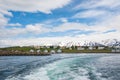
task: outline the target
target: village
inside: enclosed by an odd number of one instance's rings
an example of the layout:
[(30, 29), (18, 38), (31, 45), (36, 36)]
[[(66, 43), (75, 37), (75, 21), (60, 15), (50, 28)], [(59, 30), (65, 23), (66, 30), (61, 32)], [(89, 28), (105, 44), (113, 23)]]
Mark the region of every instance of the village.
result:
[(55, 54), (70, 53), (120, 53), (120, 46), (75, 46), (71, 45), (73, 46), (16, 46), (12, 47), (0, 48), (0, 55), (46, 55)]

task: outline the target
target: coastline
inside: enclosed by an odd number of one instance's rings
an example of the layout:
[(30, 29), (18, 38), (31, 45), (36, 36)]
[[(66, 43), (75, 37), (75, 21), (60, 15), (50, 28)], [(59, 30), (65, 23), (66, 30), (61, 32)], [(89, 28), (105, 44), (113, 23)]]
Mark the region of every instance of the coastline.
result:
[(97, 54), (105, 54), (103, 53), (111, 54), (113, 53), (118, 54), (120, 53), (120, 49), (118, 48), (114, 49), (116, 48), (102, 47), (93, 47), (93, 48), (88, 46), (86, 47), (81, 47), (77, 46), (69, 47), (70, 48), (66, 47), (52, 46), (45, 46), (39, 47), (35, 48), (37, 47), (31, 47), (29, 46), (19, 47), (16, 46), (14, 47), (0, 48), (0, 56), (46, 56), (54, 54), (94, 54), (92, 53)]
[[(53, 53), (39, 53), (41, 54), (33, 53), (28, 53), (30, 54), (26, 53), (16, 54), (17, 53), (12, 54), (14, 53), (10, 54), (1, 54), (0, 52), (0, 56), (49, 56), (53, 54)], [(70, 53), (66, 52), (62, 52), (64, 53), (54, 53), (55, 54), (120, 54), (120, 52), (68, 52)]]

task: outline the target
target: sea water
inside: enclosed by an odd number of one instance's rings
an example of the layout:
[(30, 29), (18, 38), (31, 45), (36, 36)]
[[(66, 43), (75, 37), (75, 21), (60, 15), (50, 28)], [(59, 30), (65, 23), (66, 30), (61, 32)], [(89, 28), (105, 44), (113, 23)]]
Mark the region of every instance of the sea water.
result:
[(50, 56), (1, 56), (0, 59), (0, 80), (120, 80), (120, 54), (77, 54), (73, 53), (75, 54), (54, 54)]

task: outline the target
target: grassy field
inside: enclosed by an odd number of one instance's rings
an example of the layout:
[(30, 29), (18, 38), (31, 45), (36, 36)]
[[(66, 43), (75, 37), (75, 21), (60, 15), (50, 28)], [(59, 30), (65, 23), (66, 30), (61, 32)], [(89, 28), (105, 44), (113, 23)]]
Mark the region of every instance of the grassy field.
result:
[(74, 50), (63, 49), (63, 52), (68, 53), (110, 53), (112, 51), (110, 50), (96, 50), (98, 49), (90, 50), (78, 50), (74, 49)]

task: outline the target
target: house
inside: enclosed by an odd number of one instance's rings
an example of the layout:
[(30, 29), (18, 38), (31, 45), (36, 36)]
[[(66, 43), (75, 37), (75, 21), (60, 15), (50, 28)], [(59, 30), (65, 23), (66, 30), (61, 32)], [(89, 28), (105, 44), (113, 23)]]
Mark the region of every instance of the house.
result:
[(35, 49), (40, 49), (40, 46), (34, 46)]
[(60, 46), (60, 49), (65, 49), (67, 47), (65, 46)]
[(33, 53), (34, 51), (32, 48), (29, 52)]
[(46, 48), (50, 48), (50, 46), (46, 46)]
[(116, 52), (116, 50), (112, 49), (111, 52)]
[(77, 47), (77, 50), (84, 50), (86, 48), (81, 47)]
[(47, 53), (48, 53), (48, 50), (46, 49), (42, 52)]
[(116, 49), (116, 52), (120, 52), (120, 49)]
[(99, 46), (98, 49), (98, 50), (102, 50), (106, 47)]
[(50, 53), (55, 54), (55, 50), (51, 50)]
[(41, 46), (40, 48), (45, 48), (45, 46)]
[(89, 50), (93, 50), (94, 48), (91, 46), (88, 47)]
[(38, 50), (35, 52), (39, 53), (42, 51)]
[(120, 46), (114, 46), (115, 49), (120, 49)]
[(119, 53), (120, 51), (120, 49), (112, 49), (111, 53), (112, 52), (116, 52)]
[(53, 46), (54, 49), (58, 47), (59, 46)]
[(72, 50), (71, 46), (70, 48), (69, 46), (69, 50)]
[(62, 51), (63, 50), (59, 49), (58, 48), (57, 53), (61, 53)]

